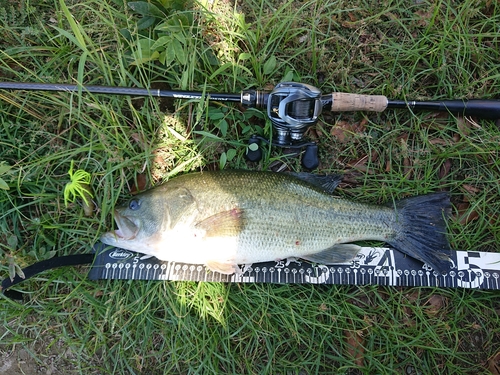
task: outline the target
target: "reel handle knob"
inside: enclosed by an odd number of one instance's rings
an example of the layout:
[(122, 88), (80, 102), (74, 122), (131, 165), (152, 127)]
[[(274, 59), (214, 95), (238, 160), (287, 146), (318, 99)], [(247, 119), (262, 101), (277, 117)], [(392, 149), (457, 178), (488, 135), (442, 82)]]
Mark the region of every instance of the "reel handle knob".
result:
[(301, 164), (302, 162), (303, 167), (307, 169), (312, 170), (317, 168), (319, 164), (318, 153), (318, 145), (316, 144), (309, 144), (306, 148), (306, 149), (302, 157)]
[[(252, 162), (257, 162), (261, 160), (262, 158), (262, 151), (259, 144), (259, 139), (257, 136), (253, 135), (249, 140), (248, 142), (248, 146), (246, 152), (246, 159)], [(257, 147), (256, 149), (252, 150), (251, 145), (256, 145)]]

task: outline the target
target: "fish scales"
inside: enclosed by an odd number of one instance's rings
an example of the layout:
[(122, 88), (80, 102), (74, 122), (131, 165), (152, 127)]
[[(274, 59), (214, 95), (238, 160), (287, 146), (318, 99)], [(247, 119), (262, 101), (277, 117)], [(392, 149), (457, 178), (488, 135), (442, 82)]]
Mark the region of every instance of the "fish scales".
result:
[[(354, 257), (359, 247), (348, 243), (363, 240), (378, 240), (387, 242), (400, 250), (429, 263), (439, 269), (443, 267), (442, 260), (446, 260), (448, 245), (443, 233), (444, 224), (443, 213), (449, 204), (445, 198), (439, 197), (433, 200), (443, 200), (442, 206), (433, 208), (431, 218), (424, 218), (425, 224), (414, 223), (412, 218), (420, 205), (424, 212), (430, 211), (425, 199), (418, 202), (418, 207), (413, 207), (410, 201), (400, 204), (400, 209), (356, 203), (325, 193), (321, 188), (289, 175), (270, 172), (236, 171), (219, 171), (189, 174), (177, 177), (163, 185), (132, 198), (131, 202), (138, 202), (140, 209), (132, 210), (130, 205), (115, 210), (115, 217), (119, 230), (103, 235), (102, 239), (104, 243), (156, 256), (160, 259), (203, 264), (216, 271), (227, 273), (238, 271), (237, 265), (296, 257), (329, 263), (346, 261)], [(414, 235), (405, 233), (413, 229), (419, 230), (419, 225), (424, 225), (422, 233), (432, 234), (431, 243), (415, 244)], [(439, 215), (443, 222), (436, 226), (432, 223)], [(407, 249), (398, 246), (403, 241)]]
[(385, 240), (395, 233), (390, 224), (396, 219), (394, 211), (347, 201), (328, 195), (301, 181), (290, 180), (287, 175), (270, 173), (264, 178), (257, 178), (251, 173), (228, 172), (221, 174), (213, 174), (205, 173), (200, 176), (200, 182), (192, 180), (184, 182), (181, 177), (179, 182), (189, 189), (200, 205), (199, 212), (206, 212), (208, 216), (237, 207), (242, 209), (245, 217), (243, 227), (238, 239), (239, 263), (250, 263), (259, 261), (260, 252), (263, 248), (274, 259), (281, 259), (294, 256), (315, 253), (339, 243), (366, 239)]

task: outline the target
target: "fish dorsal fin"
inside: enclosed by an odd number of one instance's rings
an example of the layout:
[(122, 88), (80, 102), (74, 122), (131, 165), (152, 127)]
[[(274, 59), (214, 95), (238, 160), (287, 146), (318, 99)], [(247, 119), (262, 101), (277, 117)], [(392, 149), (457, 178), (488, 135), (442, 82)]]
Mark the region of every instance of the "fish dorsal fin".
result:
[(311, 173), (303, 172), (297, 173), (291, 173), (289, 174), (299, 179), (307, 182), (316, 187), (321, 189), (327, 193), (332, 194), (338, 185), (342, 180), (342, 175), (316, 175)]
[(239, 208), (233, 208), (233, 209), (215, 214), (202, 220), (195, 224), (195, 227), (204, 231), (206, 237), (233, 237), (239, 235), (243, 227), (244, 221), (243, 210)]
[(360, 246), (353, 244), (338, 244), (314, 254), (310, 254), (305, 256), (300, 257), (311, 262), (323, 264), (330, 264), (345, 263), (349, 261), (354, 258), (361, 248)]

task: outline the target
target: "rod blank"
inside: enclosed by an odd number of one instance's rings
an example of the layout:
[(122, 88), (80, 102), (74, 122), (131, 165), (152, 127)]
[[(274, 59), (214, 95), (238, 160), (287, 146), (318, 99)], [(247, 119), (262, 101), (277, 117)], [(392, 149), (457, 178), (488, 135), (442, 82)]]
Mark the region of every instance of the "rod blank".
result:
[[(124, 87), (91, 85), (84, 86), (69, 84), (26, 83), (8, 82), (0, 82), (0, 89), (13, 90), (42, 91), (65, 92), (78, 92), (80, 89), (83, 92), (99, 94), (116, 95), (141, 96), (166, 97), (184, 99), (200, 99), (204, 96), (202, 92), (174, 90), (168, 90)], [(241, 94), (211, 93), (205, 93), (205, 96), (215, 101), (241, 102)]]
[(388, 103), (387, 108), (392, 109), (407, 109), (419, 111), (427, 111), (446, 112), (463, 115), (464, 116), (476, 116), (481, 118), (494, 119), (500, 119), (500, 100), (470, 99), (472, 100), (456, 100), (434, 101), (411, 101), (389, 100)]
[[(387, 109), (405, 109), (415, 111), (426, 111), (447, 112), (467, 116), (475, 116), (490, 119), (500, 119), (500, 100), (473, 99), (469, 100), (421, 101), (411, 101), (393, 100), (381, 95), (366, 95), (343, 93), (334, 93), (320, 97), (324, 108), (335, 112), (352, 111), (370, 111), (381, 112)], [(166, 97), (181, 99), (200, 99), (204, 96), (202, 92), (175, 90), (168, 90), (94, 85), (84, 86), (69, 84), (28, 83), (8, 82), (0, 82), (0, 89), (11, 90), (68, 92), (76, 92), (80, 91), (89, 93), (114, 95)], [(254, 97), (261, 97), (261, 101), (267, 101), (269, 92), (251, 90), (236, 94), (232, 93), (204, 93), (209, 100), (241, 103), (248, 106), (266, 107), (267, 103), (261, 103), (256, 99), (246, 100), (247, 96)]]

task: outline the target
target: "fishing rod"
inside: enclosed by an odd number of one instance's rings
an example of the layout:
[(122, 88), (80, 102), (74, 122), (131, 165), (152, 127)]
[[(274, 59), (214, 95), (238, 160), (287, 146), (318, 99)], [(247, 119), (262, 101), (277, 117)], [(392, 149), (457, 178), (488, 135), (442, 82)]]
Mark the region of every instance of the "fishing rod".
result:
[[(309, 169), (314, 169), (319, 165), (316, 143), (303, 141), (303, 135), (308, 128), (316, 123), (323, 110), (328, 110), (332, 112), (361, 111), (382, 112), (388, 109), (404, 109), (414, 111), (423, 111), (446, 112), (453, 114), (491, 119), (500, 119), (500, 100), (472, 99), (468, 100), (420, 101), (393, 100), (381, 95), (366, 95), (336, 92), (324, 95), (318, 88), (304, 83), (288, 82), (279, 83), (272, 91), (246, 90), (239, 93), (207, 93), (191, 91), (88, 85), (4, 82), (0, 82), (0, 89), (9, 90), (72, 92), (80, 92), (111, 95), (146, 96), (181, 99), (201, 99), (205, 97), (212, 101), (229, 102), (239, 103), (248, 108), (258, 108), (267, 110), (267, 114), (273, 125), (276, 135), (272, 142), (262, 137), (253, 135), (248, 144), (257, 144), (261, 141), (275, 146), (293, 149), (306, 149), (302, 159), (302, 164)], [(262, 154), (260, 147), (248, 147), (247, 158), (252, 161), (261, 160)]]

